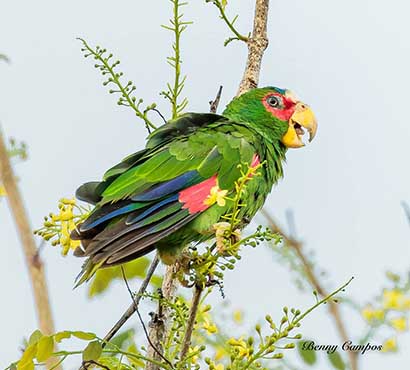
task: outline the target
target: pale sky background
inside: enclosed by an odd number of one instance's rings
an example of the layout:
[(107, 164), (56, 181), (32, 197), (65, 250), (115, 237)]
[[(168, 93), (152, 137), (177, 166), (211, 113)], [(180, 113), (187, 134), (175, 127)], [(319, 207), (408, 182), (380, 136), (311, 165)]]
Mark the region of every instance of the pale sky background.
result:
[[(272, 2), (269, 23), (270, 45), (265, 55), (260, 84), (290, 88), (315, 110), (319, 121), (318, 137), (306, 148), (289, 152), (284, 178), (268, 199), (269, 208), (284, 223), (286, 209), (294, 210), (299, 235), (316, 254), (316, 259), (330, 274), (328, 287), (335, 288), (353, 275), (357, 278), (348, 289), (348, 295), (363, 303), (377, 294), (385, 283), (384, 273), (388, 268), (404, 275), (409, 268), (410, 252), (409, 246), (410, 230), (399, 201), (410, 200), (410, 173), (405, 159), (410, 153), (409, 144), (410, 130), (408, 108), (410, 77), (409, 2), (404, 0), (383, 1), (379, 0), (295, 0)], [(100, 178), (104, 170), (144, 145), (145, 129), (128, 109), (116, 106), (116, 101), (101, 84), (101, 77), (90, 59), (84, 60), (76, 37), (84, 37), (93, 45), (102, 44), (121, 59), (121, 71), (137, 84), (137, 95), (159, 103), (162, 112), (168, 114), (168, 108), (157, 94), (172, 77), (164, 58), (170, 53), (170, 34), (160, 28), (172, 12), (167, 0), (143, 1), (9, 1), (0, 1), (0, 52), (8, 55), (13, 63), (0, 65), (0, 120), (6, 134), (28, 142), (30, 159), (16, 168), (33, 225), (38, 228), (44, 215), (55, 209), (57, 200), (63, 196), (71, 196), (81, 182)], [(195, 21), (183, 38), (183, 69), (188, 75), (185, 93), (189, 98), (189, 111), (204, 112), (220, 83), (224, 86), (223, 105), (235, 94), (244, 68), (246, 47), (238, 42), (223, 48), (223, 39), (231, 36), (212, 5), (196, 0), (186, 8), (187, 19)], [(73, 291), (71, 287), (83, 261), (72, 257), (61, 258), (57, 249), (46, 247), (43, 254), (45, 260), (57, 330), (78, 329), (94, 331), (102, 336), (129, 304), (127, 293), (120, 283), (102, 297), (88, 301), (83, 287)], [(267, 313), (278, 319), (283, 304), (305, 308), (314, 301), (309, 294), (301, 294), (291, 282), (289, 271), (279, 265), (269, 250), (261, 247), (247, 252), (235, 271), (226, 275), (225, 291), (234, 308), (244, 308), (249, 322), (256, 322)], [(26, 269), (6, 202), (0, 203), (0, 221), (2, 264), (0, 275), (2, 303), (0, 310), (0, 368), (16, 359), (22, 338), (36, 328), (32, 296)], [(410, 335), (399, 337), (400, 353), (393, 355), (367, 354), (361, 358), (361, 370), (405, 369), (410, 361)], [(308, 337), (314, 337), (322, 343), (340, 343), (324, 307), (306, 318), (301, 331)], [(231, 0), (228, 14), (239, 13), (238, 27), (244, 33), (250, 30), (254, 0)], [(352, 340), (362, 333), (360, 320), (344, 309), (344, 316)], [(211, 299), (217, 304), (222, 299), (215, 293)], [(323, 360), (320, 369), (331, 368)]]

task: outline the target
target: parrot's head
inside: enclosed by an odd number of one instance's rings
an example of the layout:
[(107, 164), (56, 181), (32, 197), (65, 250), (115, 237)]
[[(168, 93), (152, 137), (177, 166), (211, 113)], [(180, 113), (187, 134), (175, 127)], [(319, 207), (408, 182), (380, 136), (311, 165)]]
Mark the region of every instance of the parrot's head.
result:
[(309, 143), (314, 137), (317, 130), (317, 122), (313, 113), (310, 107), (297, 99), (291, 91), (275, 87), (267, 87), (263, 88), (256, 88), (249, 91), (232, 100), (222, 114), (227, 117), (238, 121), (245, 122), (253, 126), (268, 138), (281, 141), (283, 145), (289, 148), (298, 148), (304, 146), (302, 139), (306, 129), (309, 134)]

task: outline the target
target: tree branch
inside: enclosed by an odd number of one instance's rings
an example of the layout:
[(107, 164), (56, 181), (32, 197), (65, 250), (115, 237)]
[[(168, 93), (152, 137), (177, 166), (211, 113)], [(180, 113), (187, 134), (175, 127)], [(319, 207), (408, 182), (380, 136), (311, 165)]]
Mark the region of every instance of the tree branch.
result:
[(200, 300), (203, 289), (201, 287), (195, 286), (195, 289), (193, 295), (190, 309), (189, 316), (183, 341), (180, 357), (181, 361), (185, 358), (188, 353), (191, 342), (191, 339), (198, 310), (200, 304)]
[[(157, 313), (153, 317), (150, 324), (148, 352), (148, 357), (158, 361), (162, 361), (160, 354), (163, 354), (163, 344), (166, 338), (168, 330), (170, 315), (170, 310), (168, 306), (162, 304), (160, 299)], [(172, 300), (175, 295), (177, 287), (177, 282), (175, 275), (179, 268), (178, 262), (172, 265), (167, 266), (162, 286), (162, 295), (165, 300)], [(146, 365), (146, 370), (159, 370), (159, 368), (154, 362), (148, 362)], [(153, 347), (150, 343), (154, 345)]]
[(269, 0), (256, 0), (254, 22), (252, 36), (247, 40), (248, 50), (248, 54), (246, 66), (237, 94), (238, 96), (249, 90), (258, 86), (262, 59), (264, 52), (268, 45), (267, 30), (267, 26), (269, 6)]
[[(277, 223), (268, 211), (263, 208), (261, 212), (267, 220), (272, 231), (278, 233), (282, 236), (284, 243), (295, 250), (296, 254), (303, 266), (307, 277), (311, 284), (320, 296), (324, 297), (328, 296), (328, 292), (323, 287), (320, 283), (307, 258), (303, 252), (303, 244), (286, 233)], [(333, 316), (337, 331), (338, 331), (339, 335), (343, 342), (348, 341), (349, 337), (340, 312), (339, 307), (335, 302), (329, 300), (329, 313)], [(351, 370), (358, 370), (358, 359), (357, 352), (348, 351), (348, 354)]]
[(223, 88), (223, 86), (220, 86), (218, 90), (217, 94), (215, 98), (216, 99), (209, 102), (210, 106), (210, 112), (212, 113), (216, 113), (219, 105)]
[(112, 328), (106, 335), (103, 340), (104, 340), (102, 347), (104, 348), (106, 345), (133, 314), (137, 311), (139, 303), (148, 286), (149, 283), (159, 263), (159, 259), (157, 255), (156, 255), (153, 260), (147, 272), (147, 274), (140, 287), (138, 292), (135, 297), (132, 304), (128, 308), (117, 322)]
[[(35, 302), (35, 306), (39, 328), (43, 334), (54, 334), (54, 327), (53, 318), (45, 275), (44, 266), (37, 249), (28, 217), (9, 158), (4, 137), (0, 130), (0, 177), (7, 194), (7, 200), (17, 228), (30, 278)], [(52, 366), (51, 362), (47, 368)]]

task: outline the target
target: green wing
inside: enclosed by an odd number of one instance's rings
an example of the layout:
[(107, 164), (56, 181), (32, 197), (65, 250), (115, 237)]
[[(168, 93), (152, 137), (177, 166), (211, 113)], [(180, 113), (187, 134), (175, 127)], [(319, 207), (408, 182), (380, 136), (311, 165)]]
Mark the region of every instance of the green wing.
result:
[(219, 188), (226, 190), (233, 190), (236, 179), (240, 176), (239, 163), (250, 163), (255, 152), (255, 148), (244, 135), (235, 130), (235, 124), (220, 116), (209, 114), (187, 114), (157, 130), (149, 138), (146, 149), (133, 154), (106, 172), (102, 183), (87, 183), (78, 189), (77, 196), (96, 205), (95, 209), (80, 227), (75, 237), (83, 241), (83, 248), (75, 254), (90, 257), (85, 267), (81, 281), (88, 279), (96, 267), (120, 263), (135, 258), (152, 250), (155, 243), (181, 228), (202, 213), (190, 211), (179, 199), (180, 192), (217, 175)]

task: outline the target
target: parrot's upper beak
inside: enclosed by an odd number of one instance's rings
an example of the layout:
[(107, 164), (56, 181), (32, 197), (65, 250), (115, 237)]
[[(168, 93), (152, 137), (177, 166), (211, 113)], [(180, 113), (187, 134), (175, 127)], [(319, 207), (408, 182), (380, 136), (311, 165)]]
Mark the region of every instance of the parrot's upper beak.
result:
[(317, 130), (317, 122), (313, 112), (310, 107), (304, 104), (305, 103), (298, 102), (296, 106), (295, 110), (289, 121), (289, 125), (287, 131), (281, 140), (284, 145), (289, 148), (297, 148), (301, 147), (305, 145), (302, 140), (302, 136), (304, 135), (304, 127), (309, 133), (309, 142), (313, 140)]

